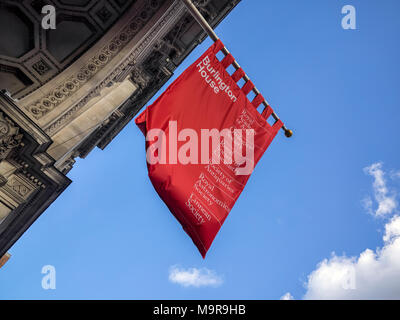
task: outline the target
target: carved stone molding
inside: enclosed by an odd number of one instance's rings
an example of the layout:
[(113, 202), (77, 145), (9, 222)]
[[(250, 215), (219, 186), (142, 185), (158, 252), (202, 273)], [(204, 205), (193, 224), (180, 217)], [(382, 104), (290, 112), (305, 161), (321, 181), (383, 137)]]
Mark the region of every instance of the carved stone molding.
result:
[(144, 89), (145, 88), (147, 87), (151, 80), (149, 76), (147, 75), (142, 71), (138, 68), (136, 67), (132, 69), (131, 78), (131, 79), (138, 87), (138, 93), (142, 92)]
[(19, 196), (25, 199), (26, 199), (33, 190), (33, 189), (17, 176), (13, 176), (7, 183), (7, 185)]
[[(146, 47), (149, 47), (152, 42), (168, 22), (169, 24), (172, 17), (183, 11), (184, 7), (182, 3), (179, 1), (174, 4), (162, 18), (146, 36), (146, 37), (142, 39), (139, 45), (121, 62), (117, 66), (111, 74), (110, 74), (95, 88), (81, 100), (60, 117), (53, 123), (45, 129), (46, 133), (51, 136), (57, 132), (62, 126), (68, 122), (70, 118), (74, 116), (76, 112), (86, 105), (92, 98), (100, 94), (101, 90), (105, 87), (109, 85), (109, 83), (115, 80), (119, 75), (125, 71), (127, 67), (132, 67), (139, 56), (143, 56)], [(126, 28), (133, 28), (132, 23)], [(51, 110), (50, 108), (47, 112)]]
[[(38, 89), (51, 81), (81, 58), (100, 39), (124, 16), (131, 6), (140, 3), (148, 2), (152, 0), (86, 0), (87, 5), (82, 6), (83, 0), (72, 0), (68, 1), (50, 0), (0, 0), (0, 40), (8, 45), (0, 50), (0, 89), (7, 89), (12, 95), (14, 99), (24, 99), (35, 93)], [(41, 12), (42, 7), (47, 4), (54, 5), (57, 15), (57, 28), (53, 30), (46, 30), (41, 27), (41, 23), (43, 16)], [(6, 25), (13, 21), (11, 29)]]
[[(22, 234), (59, 195), (72, 182), (54, 167), (54, 160), (46, 152), (51, 142), (50, 138), (28, 117), (10, 97), (3, 92), (0, 92), (0, 126), (1, 130), (0, 141), (9, 141), (6, 135), (11, 135), (18, 144), (18, 148), (12, 148), (13, 152), (8, 154), (6, 159), (0, 159), (0, 199), (3, 210), (3, 219), (0, 224), (0, 256), (4, 254), (10, 247)], [(10, 210), (4, 216), (5, 207)]]
[(0, 161), (6, 158), (12, 149), (18, 147), (21, 143), (23, 135), (19, 133), (19, 128), (9, 118), (4, 116), (2, 112), (0, 112)]
[(144, 9), (132, 18), (125, 28), (117, 34), (103, 47), (101, 51), (88, 61), (78, 72), (64, 80), (64, 81), (41, 99), (25, 107), (25, 108), (34, 118), (38, 120), (58, 106), (78, 90), (108, 64), (137, 34), (159, 8), (162, 3), (162, 0), (151, 0), (144, 8)]

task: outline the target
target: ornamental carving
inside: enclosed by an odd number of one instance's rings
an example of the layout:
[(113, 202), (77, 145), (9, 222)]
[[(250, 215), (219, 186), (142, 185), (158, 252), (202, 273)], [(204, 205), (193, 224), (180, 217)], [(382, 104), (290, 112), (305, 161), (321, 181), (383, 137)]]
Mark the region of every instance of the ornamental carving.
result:
[(125, 46), (129, 41), (133, 39), (160, 7), (163, 2), (160, 0), (151, 0), (144, 8), (143, 10), (133, 17), (126, 27), (119, 33), (106, 45), (102, 49), (96, 56), (92, 58), (75, 74), (69, 77), (61, 84), (55, 88), (41, 99), (31, 105), (24, 107), (34, 118), (38, 120), (58, 106), (83, 86), (87, 82), (91, 79), (113, 59)]
[(9, 118), (4, 116), (2, 112), (0, 112), (0, 161), (7, 157), (11, 150), (21, 145), (21, 142), (23, 135), (19, 133), (19, 129)]
[[(45, 130), (46, 133), (51, 136), (57, 132), (64, 124), (68, 122), (70, 118), (91, 100), (94, 96), (99, 95), (102, 89), (107, 86), (110, 82), (114, 81), (116, 77), (122, 73), (128, 67), (132, 67), (135, 60), (143, 51), (154, 39), (159, 32), (165, 25), (171, 17), (184, 8), (182, 3), (178, 2), (178, 4), (169, 10), (169, 12), (158, 22), (156, 27), (143, 39), (141, 41), (137, 48), (124, 60), (114, 69), (112, 73), (105, 78), (98, 86), (91, 91), (76, 104), (64, 114), (48, 127)], [(133, 27), (131, 23), (129, 28)]]

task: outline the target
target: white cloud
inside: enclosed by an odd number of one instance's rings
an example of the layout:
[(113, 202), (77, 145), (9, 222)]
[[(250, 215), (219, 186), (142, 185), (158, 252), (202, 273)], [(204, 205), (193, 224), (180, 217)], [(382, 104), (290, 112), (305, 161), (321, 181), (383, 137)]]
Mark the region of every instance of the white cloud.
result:
[(200, 268), (202, 269), (195, 268), (191, 268), (185, 269), (174, 266), (170, 270), (169, 275), (169, 279), (171, 282), (179, 284), (185, 287), (191, 287), (189, 286), (198, 287), (202, 287), (209, 286), (216, 287), (222, 284), (222, 278), (213, 271), (206, 268)]
[(323, 260), (313, 272), (309, 275), (306, 285), (307, 291), (303, 299), (400, 299), (400, 216), (395, 216), (385, 227), (385, 234), (383, 238), (384, 246), (375, 250), (367, 249), (357, 257), (348, 257), (344, 256), (340, 257), (333, 254), (332, 258)]
[(387, 183), (385, 177), (385, 173), (382, 169), (382, 163), (378, 162), (371, 165), (371, 166), (364, 168), (364, 172), (374, 178), (373, 186), (374, 194), (375, 201), (377, 202), (377, 207), (374, 211), (373, 207), (373, 203), (372, 198), (368, 197), (363, 200), (364, 207), (371, 213), (378, 217), (383, 217), (392, 214), (396, 211), (397, 207), (396, 196), (394, 192), (387, 187)]
[[(334, 252), (329, 259), (324, 259), (308, 277), (305, 284), (306, 292), (303, 299), (400, 299), (400, 217), (397, 213), (396, 191), (388, 187), (382, 163), (378, 162), (364, 168), (364, 172), (374, 178), (373, 185), (374, 196), (366, 198), (362, 201), (366, 209), (375, 216), (388, 218), (392, 216), (391, 220), (386, 223), (383, 238), (383, 246), (374, 250), (366, 249), (357, 257), (337, 256)], [(393, 171), (388, 174), (393, 179), (400, 177), (400, 171)], [(374, 210), (374, 199), (376, 202)]]
[(287, 293), (280, 298), (280, 300), (294, 300), (294, 298), (289, 292)]
[(390, 176), (392, 179), (396, 179), (400, 178), (400, 171), (392, 171), (390, 174)]
[(400, 234), (400, 219), (397, 215), (396, 217), (392, 219), (390, 223), (386, 224), (385, 229), (385, 234), (383, 238), (384, 242), (386, 243), (390, 243), (396, 240), (397, 236), (398, 238)]

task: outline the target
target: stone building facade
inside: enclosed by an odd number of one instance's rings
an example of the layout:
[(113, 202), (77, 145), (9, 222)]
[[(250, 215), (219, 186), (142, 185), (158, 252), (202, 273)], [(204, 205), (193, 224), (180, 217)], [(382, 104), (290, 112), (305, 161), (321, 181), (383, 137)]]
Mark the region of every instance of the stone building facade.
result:
[[(205, 37), (204, 33), (179, 0), (0, 0), (0, 257), (8, 258), (7, 251), (45, 210), (68, 186), (71, 182), (67, 175), (72, 168), (77, 157), (85, 158), (95, 146), (105, 150), (108, 145), (173, 74), (174, 70)], [(196, 6), (212, 26), (216, 26), (241, 0), (194, 0)], [(54, 31), (41, 28), (42, 10), (44, 5), (54, 5), (57, 13), (57, 27)]]

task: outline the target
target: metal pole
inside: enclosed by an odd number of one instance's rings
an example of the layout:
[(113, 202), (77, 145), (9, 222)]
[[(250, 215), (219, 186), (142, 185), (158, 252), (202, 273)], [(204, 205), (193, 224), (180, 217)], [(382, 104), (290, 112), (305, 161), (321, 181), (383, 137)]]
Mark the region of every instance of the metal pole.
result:
[[(219, 38), (212, 28), (198, 10), (191, 0), (182, 0), (188, 10), (195, 19), (214, 42), (220, 39)], [(285, 132), (285, 137), (291, 137), (293, 133), (292, 130), (288, 129), (284, 124), (282, 128)], [(236, 70), (240, 68), (240, 66), (235, 59), (232, 64)], [(274, 111), (271, 116), (278, 122), (279, 118)], [(226, 47), (223, 47), (222, 52), (226, 55), (230, 54)], [(258, 89), (254, 86), (253, 91), (257, 96), (260, 93)], [(262, 104), (266, 107), (270, 107), (269, 103), (265, 99)], [(250, 80), (246, 73), (243, 77), (246, 82)]]

